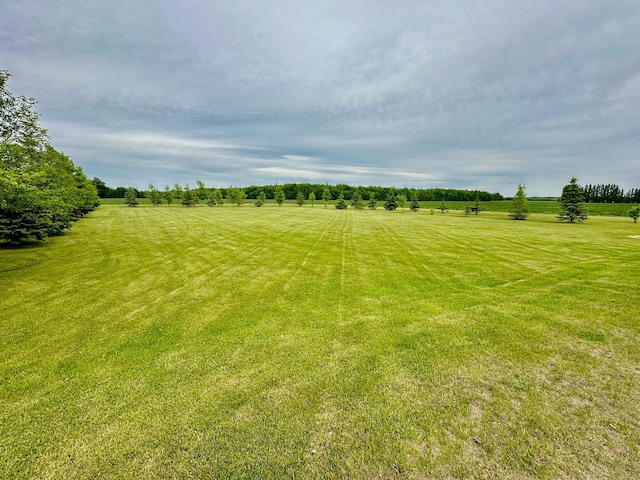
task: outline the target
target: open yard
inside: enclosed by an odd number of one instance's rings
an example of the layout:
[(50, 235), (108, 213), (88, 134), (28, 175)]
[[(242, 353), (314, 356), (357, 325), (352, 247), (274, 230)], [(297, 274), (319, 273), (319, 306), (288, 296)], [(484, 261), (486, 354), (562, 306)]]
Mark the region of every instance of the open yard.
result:
[(640, 469), (640, 237), (640, 225), (621, 217), (593, 217), (583, 224), (560, 224), (553, 215), (534, 214), (525, 223), (509, 220), (506, 213), (483, 212), (466, 218), (461, 212), (343, 211), (315, 206), (197, 208), (103, 205), (61, 237), (19, 248), (0, 246), (0, 478), (9, 478), (485, 478), (636, 478)]

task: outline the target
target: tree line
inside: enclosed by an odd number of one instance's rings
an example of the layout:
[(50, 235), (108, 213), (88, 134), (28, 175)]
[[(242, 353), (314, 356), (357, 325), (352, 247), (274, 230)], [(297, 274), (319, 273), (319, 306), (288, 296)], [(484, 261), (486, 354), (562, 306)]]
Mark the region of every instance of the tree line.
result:
[(52, 147), (47, 131), (40, 126), (35, 99), (13, 95), (6, 86), (11, 73), (0, 69), (0, 239), (15, 243), (28, 238), (43, 239), (71, 227), (72, 223), (96, 208), (99, 203), (98, 193), (92, 181), (88, 179), (81, 168), (76, 166), (67, 156)]
[(632, 188), (626, 191), (626, 192), (616, 184), (594, 184), (596, 185), (586, 184), (583, 189), (585, 203), (640, 203), (640, 188)]
[[(258, 199), (262, 192), (267, 200), (275, 200), (277, 193), (281, 190), (285, 200), (295, 200), (300, 192), (306, 198), (313, 196), (319, 200), (328, 190), (329, 194), (328, 200), (335, 201), (341, 194), (344, 200), (349, 201), (356, 197), (369, 198), (372, 193), (379, 199), (387, 199), (390, 195), (401, 196), (410, 199), (415, 196), (418, 201), (474, 201), (478, 198), (482, 201), (496, 201), (505, 199), (500, 193), (490, 193), (485, 191), (436, 188), (415, 189), (375, 186), (353, 186), (345, 184), (332, 185), (328, 184), (291, 183), (244, 187), (210, 188), (205, 187), (203, 182), (198, 180), (193, 188), (189, 186), (183, 187), (177, 183), (172, 186), (165, 186), (161, 193), (166, 198), (172, 190), (174, 198), (181, 197), (181, 193), (178, 188), (183, 191), (187, 189), (193, 190), (201, 201), (207, 199), (215, 190), (219, 190), (225, 199), (228, 194), (228, 188), (244, 192), (244, 198), (253, 200)], [(101, 198), (124, 198), (125, 194), (130, 187), (110, 187), (99, 178), (93, 178), (93, 182)], [(152, 184), (147, 190), (134, 189), (138, 198), (149, 197), (155, 188)]]

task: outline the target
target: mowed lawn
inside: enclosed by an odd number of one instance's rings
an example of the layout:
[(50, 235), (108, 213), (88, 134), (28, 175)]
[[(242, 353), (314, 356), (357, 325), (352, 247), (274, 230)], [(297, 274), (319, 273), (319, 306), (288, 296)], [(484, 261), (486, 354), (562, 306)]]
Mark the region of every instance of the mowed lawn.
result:
[(524, 222), (510, 221), (504, 212), (465, 217), (461, 212), (344, 211), (307, 206), (138, 207), (103, 205), (64, 235), (18, 249), (0, 246), (0, 478), (594, 478), (636, 478), (640, 469), (640, 237), (640, 226), (627, 218), (593, 217), (583, 224), (561, 224), (551, 215), (534, 215)]

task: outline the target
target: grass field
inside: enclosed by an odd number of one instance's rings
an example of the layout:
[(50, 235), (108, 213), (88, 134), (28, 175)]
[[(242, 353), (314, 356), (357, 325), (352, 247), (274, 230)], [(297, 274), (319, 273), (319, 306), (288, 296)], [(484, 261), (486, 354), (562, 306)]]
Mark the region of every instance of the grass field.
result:
[(480, 215), (346, 210), (288, 206), (193, 208), (103, 205), (64, 235), (18, 249), (0, 246), (0, 478), (549, 478), (636, 478), (640, 469), (640, 292), (638, 281), (640, 226), (627, 218), (593, 217), (583, 224), (560, 224), (553, 215), (533, 215), (525, 222), (509, 221), (504, 213), (484, 212)]

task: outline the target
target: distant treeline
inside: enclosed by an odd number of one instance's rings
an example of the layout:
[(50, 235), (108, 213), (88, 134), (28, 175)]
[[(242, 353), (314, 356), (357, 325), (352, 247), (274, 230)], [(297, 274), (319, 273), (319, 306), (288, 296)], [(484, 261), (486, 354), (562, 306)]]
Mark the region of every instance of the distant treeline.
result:
[(617, 185), (613, 184), (601, 184), (593, 185), (587, 184), (583, 189), (584, 197), (584, 201), (588, 203), (640, 203), (640, 188), (634, 188), (630, 189), (626, 192)]
[[(484, 191), (435, 188), (423, 189), (416, 189), (373, 186), (354, 186), (343, 184), (332, 185), (324, 184), (296, 183), (287, 183), (280, 185), (269, 185), (242, 187), (236, 187), (245, 193), (247, 199), (257, 199), (261, 191), (265, 193), (266, 199), (274, 199), (276, 188), (282, 188), (286, 199), (294, 200), (300, 191), (307, 199), (312, 192), (317, 199), (321, 198), (325, 189), (329, 190), (332, 200), (336, 200), (341, 193), (346, 201), (350, 200), (356, 195), (360, 195), (363, 199), (368, 199), (373, 191), (376, 199), (383, 200), (392, 194), (396, 195), (404, 195), (408, 198), (412, 198), (415, 193), (418, 201), (474, 201), (478, 199), (482, 201), (490, 201), (503, 200), (503, 196), (499, 193), (491, 193)], [(93, 182), (97, 189), (101, 198), (124, 198), (127, 187), (121, 187), (111, 188), (98, 178), (94, 178)], [(135, 190), (139, 197), (145, 197), (148, 192)], [(226, 197), (227, 195), (226, 188), (220, 188), (221, 193)], [(193, 189), (197, 189), (203, 182), (197, 182)], [(207, 191), (214, 189), (205, 187)]]

